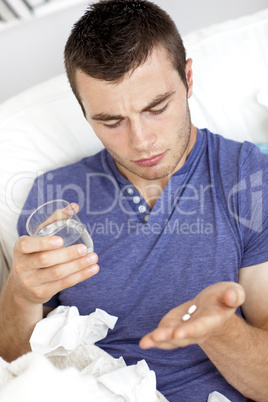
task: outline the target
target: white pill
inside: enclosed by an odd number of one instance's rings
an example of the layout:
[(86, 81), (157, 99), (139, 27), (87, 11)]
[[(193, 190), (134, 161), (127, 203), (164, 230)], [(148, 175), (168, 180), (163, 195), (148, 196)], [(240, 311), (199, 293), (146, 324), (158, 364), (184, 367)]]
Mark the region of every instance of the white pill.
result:
[(196, 311), (197, 307), (196, 305), (192, 305), (188, 310), (188, 314), (190, 314), (190, 315), (194, 313)]
[(190, 319), (191, 318), (190, 314), (185, 314), (182, 318), (183, 321), (186, 321)]

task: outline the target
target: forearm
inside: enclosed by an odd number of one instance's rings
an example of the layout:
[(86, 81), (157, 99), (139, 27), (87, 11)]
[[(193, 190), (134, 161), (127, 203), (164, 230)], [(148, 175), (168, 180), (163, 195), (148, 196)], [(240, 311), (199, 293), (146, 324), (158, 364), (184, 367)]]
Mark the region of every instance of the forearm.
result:
[(268, 398), (268, 331), (256, 328), (251, 326), (238, 316), (234, 315), (229, 321), (223, 332), (219, 336), (210, 338), (200, 346), (221, 373), (231, 385), (245, 396), (259, 402), (267, 402)]
[(22, 236), (17, 241), (14, 248), (13, 265), (11, 269), (7, 283), (2, 292), (0, 300), (0, 356), (6, 360), (11, 361), (30, 350), (29, 340), (35, 326), (43, 317), (43, 304), (60, 291), (88, 279), (97, 273), (99, 268), (97, 264), (98, 256), (94, 253), (88, 254), (88, 250), (86, 246), (81, 248), (81, 244), (63, 248), (63, 241), (60, 237), (48, 236)]
[(36, 323), (42, 319), (42, 305), (28, 303), (23, 300), (16, 294), (15, 289), (13, 289), (12, 282), (9, 277), (9, 279), (2, 292), (0, 300), (0, 356), (7, 361), (12, 361), (30, 350), (29, 340)]

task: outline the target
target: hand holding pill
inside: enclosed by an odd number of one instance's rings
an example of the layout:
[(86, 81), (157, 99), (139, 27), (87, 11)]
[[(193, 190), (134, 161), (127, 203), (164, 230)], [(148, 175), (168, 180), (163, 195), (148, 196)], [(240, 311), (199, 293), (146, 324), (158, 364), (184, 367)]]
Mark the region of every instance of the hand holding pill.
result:
[(173, 309), (163, 317), (159, 324), (158, 328), (143, 337), (140, 343), (140, 347), (144, 349), (154, 347), (162, 349), (171, 349), (186, 346), (192, 344), (201, 344), (211, 337), (218, 336), (226, 327), (239, 306), (244, 303), (245, 297), (244, 289), (239, 284), (232, 282), (221, 282), (210, 286), (198, 294), (194, 299), (183, 304)]

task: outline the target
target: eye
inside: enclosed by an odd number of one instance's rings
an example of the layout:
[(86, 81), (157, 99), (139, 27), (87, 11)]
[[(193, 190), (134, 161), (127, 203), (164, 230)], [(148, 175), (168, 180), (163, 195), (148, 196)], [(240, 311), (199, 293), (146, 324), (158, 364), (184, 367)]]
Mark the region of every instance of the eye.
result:
[(109, 129), (112, 129), (118, 127), (119, 126), (121, 121), (117, 121), (116, 123), (112, 124), (105, 124), (103, 125)]
[(154, 110), (150, 110), (151, 113), (155, 115), (160, 114), (166, 110), (168, 105), (167, 103), (165, 106), (160, 109)]

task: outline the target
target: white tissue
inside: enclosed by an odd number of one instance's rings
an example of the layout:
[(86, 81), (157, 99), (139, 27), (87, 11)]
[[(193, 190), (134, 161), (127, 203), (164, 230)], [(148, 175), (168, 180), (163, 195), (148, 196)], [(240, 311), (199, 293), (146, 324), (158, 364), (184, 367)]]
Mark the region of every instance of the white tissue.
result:
[(44, 355), (51, 356), (60, 355), (65, 356), (82, 344), (92, 344), (106, 337), (109, 328), (113, 329), (118, 318), (110, 315), (102, 310), (98, 309), (92, 314), (85, 316), (80, 316), (78, 309), (74, 306), (60, 306), (54, 310), (44, 319), (37, 324), (31, 336), (30, 343), (32, 351)]
[(103, 356), (98, 358), (97, 358), (84, 368), (81, 372), (82, 375), (91, 375), (95, 377), (101, 377), (101, 376), (119, 369), (126, 367), (126, 364), (123, 358), (121, 357), (118, 359), (113, 358), (110, 356)]
[(215, 391), (213, 392), (209, 395), (208, 400), (207, 402), (231, 402), (230, 400), (218, 392)]
[(37, 324), (30, 340), (33, 351), (25, 355), (9, 364), (0, 358), (0, 374), (3, 381), (0, 381), (0, 402), (57, 402), (61, 400), (68, 402), (78, 401), (83, 402), (91, 401), (106, 402), (167, 402), (164, 396), (157, 391), (155, 373), (149, 369), (147, 363), (143, 360), (132, 366), (127, 366), (122, 357), (117, 360), (93, 343), (107, 336), (108, 328), (112, 329), (118, 319), (99, 309), (88, 316), (80, 316), (76, 307), (67, 307), (61, 306), (56, 309), (46, 318)]
[(156, 380), (155, 373), (150, 370), (145, 360), (141, 360), (135, 365), (125, 367), (104, 375), (98, 378), (98, 382), (102, 383), (104, 385), (116, 395), (122, 396), (124, 401), (129, 402), (156, 402)]

